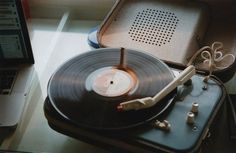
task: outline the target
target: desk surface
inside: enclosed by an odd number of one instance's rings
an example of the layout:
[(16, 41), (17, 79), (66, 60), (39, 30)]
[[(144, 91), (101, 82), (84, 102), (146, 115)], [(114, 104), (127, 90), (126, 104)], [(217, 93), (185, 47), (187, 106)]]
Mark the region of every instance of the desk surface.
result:
[(61, 134), (56, 132), (49, 127), (43, 113), (43, 104), (46, 97), (47, 83), (52, 73), (64, 62), (74, 56), (90, 50), (91, 49), (87, 42), (88, 32), (94, 27), (98, 25), (101, 21), (68, 21), (67, 14), (65, 13), (61, 20), (33, 19), (29, 22), (29, 27), (33, 51), (35, 59), (35, 73), (33, 77), (33, 82), (23, 114), (22, 119), (14, 133), (10, 137), (5, 140), (1, 146), (1, 149), (17, 150), (31, 152), (48, 152), (52, 153), (69, 152), (78, 152), (82, 150), (87, 153), (100, 152), (107, 152), (100, 149)]
[[(31, 19), (29, 26), (33, 51), (35, 59), (35, 73), (33, 77), (33, 83), (26, 104), (22, 119), (14, 133), (10, 137), (5, 140), (1, 146), (1, 149), (17, 150), (31, 152), (46, 152), (55, 153), (74, 152), (99, 153), (105, 153), (106, 151), (66, 136), (56, 132), (49, 127), (43, 113), (43, 104), (47, 94), (47, 84), (50, 77), (55, 70), (64, 62), (74, 56), (90, 50), (91, 49), (87, 42), (88, 32), (94, 27), (98, 25), (101, 21), (69, 21), (69, 13), (65, 13), (60, 20), (46, 19)], [(228, 89), (232, 92), (236, 91), (236, 90), (232, 82), (236, 82), (235, 76), (228, 84)]]

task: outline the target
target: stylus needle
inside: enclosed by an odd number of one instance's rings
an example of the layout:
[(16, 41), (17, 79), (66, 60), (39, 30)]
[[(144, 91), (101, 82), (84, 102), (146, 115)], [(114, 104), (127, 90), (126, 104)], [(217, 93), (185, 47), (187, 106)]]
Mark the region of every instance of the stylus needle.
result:
[(186, 82), (196, 73), (195, 68), (195, 67), (191, 65), (188, 67), (183, 71), (172, 81), (165, 87), (153, 97), (147, 97), (139, 99), (136, 99), (120, 103), (117, 107), (117, 110), (120, 111), (137, 110), (148, 108), (153, 106), (172, 91), (178, 86), (185, 83)]

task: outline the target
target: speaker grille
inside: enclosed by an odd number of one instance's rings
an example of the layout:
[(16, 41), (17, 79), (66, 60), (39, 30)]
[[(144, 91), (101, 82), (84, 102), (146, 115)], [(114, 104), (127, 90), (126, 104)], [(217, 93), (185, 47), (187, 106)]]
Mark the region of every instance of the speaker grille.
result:
[(166, 11), (162, 11), (154, 9), (148, 9), (138, 12), (130, 28), (128, 33), (134, 42), (135, 41), (142, 43), (159, 46), (164, 45), (169, 42), (170, 42), (172, 37), (174, 34), (179, 21), (179, 20), (175, 14), (171, 12)]

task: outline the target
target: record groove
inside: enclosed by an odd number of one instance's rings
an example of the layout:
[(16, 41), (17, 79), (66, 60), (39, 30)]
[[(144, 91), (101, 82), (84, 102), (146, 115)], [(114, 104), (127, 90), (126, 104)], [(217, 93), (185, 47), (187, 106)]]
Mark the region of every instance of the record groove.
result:
[[(141, 52), (130, 50), (125, 50), (127, 70), (118, 71), (117, 67), (120, 61), (120, 49), (112, 49), (100, 49), (82, 54), (71, 59), (64, 63), (52, 76), (48, 85), (48, 97), (50, 102), (57, 111), (64, 117), (79, 126), (92, 129), (125, 129), (139, 125), (151, 120), (159, 115), (172, 103), (171, 96), (166, 98), (153, 107), (146, 109), (137, 111), (119, 112), (117, 111), (116, 107), (119, 103), (137, 98), (152, 97), (170, 82), (174, 77), (170, 69), (160, 60), (148, 54)], [(109, 75), (116, 77), (115, 82), (111, 81), (107, 93), (103, 85), (100, 90), (100, 81), (104, 78), (97, 75), (103, 75), (103, 73), (108, 73), (107, 78), (105, 74), (105, 80), (112, 78)], [(122, 83), (122, 87), (116, 86), (110, 86), (117, 82), (117, 80)], [(126, 81), (121, 79), (128, 78), (134, 78), (133, 75), (135, 75), (134, 83), (128, 80)], [(123, 92), (121, 95), (117, 96), (116, 87)], [(109, 72), (104, 71), (103, 69), (107, 69)], [(101, 68), (102, 73), (98, 72)], [(113, 75), (113, 69), (115, 70)], [(97, 82), (93, 80), (98, 80)]]

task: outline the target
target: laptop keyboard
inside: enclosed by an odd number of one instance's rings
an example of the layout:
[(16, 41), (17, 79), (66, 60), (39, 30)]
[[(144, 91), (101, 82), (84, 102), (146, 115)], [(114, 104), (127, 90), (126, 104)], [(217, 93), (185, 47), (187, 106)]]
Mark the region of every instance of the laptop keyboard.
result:
[(17, 71), (12, 69), (10, 70), (1, 70), (0, 68), (0, 94), (2, 94), (7, 95), (5, 94), (10, 94), (15, 80), (17, 73)]

